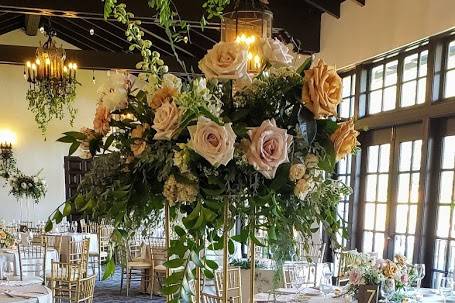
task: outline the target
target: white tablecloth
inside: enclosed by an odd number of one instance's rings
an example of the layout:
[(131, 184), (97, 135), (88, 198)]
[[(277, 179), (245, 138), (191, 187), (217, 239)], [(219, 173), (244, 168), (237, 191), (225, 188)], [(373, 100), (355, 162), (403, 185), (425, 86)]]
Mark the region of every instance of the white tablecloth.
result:
[(68, 250), (70, 241), (81, 241), (88, 238), (90, 240), (89, 251), (91, 253), (97, 253), (98, 251), (98, 239), (97, 234), (81, 233), (48, 233), (47, 235), (49, 236), (62, 237), (60, 256), (61, 261), (64, 262), (68, 259)]
[[(20, 272), (18, 250), (16, 249), (0, 249), (0, 256), (6, 264), (6, 272), (14, 272), (14, 275), (18, 276)], [(51, 260), (59, 261), (59, 255), (56, 249), (52, 248), (48, 248), (46, 255), (46, 273), (51, 273)]]
[(15, 281), (8, 282), (4, 281), (0, 281), (0, 303), (52, 303), (52, 295), (50, 290), (46, 287), (39, 284), (29, 284), (25, 282)]

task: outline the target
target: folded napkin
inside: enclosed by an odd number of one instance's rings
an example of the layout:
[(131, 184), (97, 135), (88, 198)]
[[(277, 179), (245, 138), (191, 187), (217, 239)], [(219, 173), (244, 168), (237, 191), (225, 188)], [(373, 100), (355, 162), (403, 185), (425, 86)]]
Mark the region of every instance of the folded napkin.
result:
[(24, 291), (16, 290), (18, 291), (12, 290), (4, 292), (7, 295), (11, 297), (15, 297), (29, 299), (37, 299), (37, 303), (46, 303), (49, 301), (48, 298), (50, 295), (47, 290), (43, 289), (42, 291)]

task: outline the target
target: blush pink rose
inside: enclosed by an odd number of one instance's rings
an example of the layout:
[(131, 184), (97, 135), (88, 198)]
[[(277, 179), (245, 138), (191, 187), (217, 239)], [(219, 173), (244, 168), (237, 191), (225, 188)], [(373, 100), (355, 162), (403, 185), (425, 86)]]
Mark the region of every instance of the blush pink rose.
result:
[(268, 179), (273, 179), (277, 169), (281, 164), (289, 162), (288, 154), (288, 150), (292, 143), (293, 139), (291, 135), (287, 134), (286, 129), (278, 128), (274, 119), (263, 121), (259, 127), (248, 130), (250, 141), (246, 155), (249, 163), (257, 170)]

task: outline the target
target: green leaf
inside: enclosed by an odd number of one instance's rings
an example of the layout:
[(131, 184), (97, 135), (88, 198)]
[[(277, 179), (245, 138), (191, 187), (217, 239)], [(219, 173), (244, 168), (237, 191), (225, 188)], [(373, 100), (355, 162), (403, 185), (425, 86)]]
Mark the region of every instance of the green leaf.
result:
[(63, 215), (60, 210), (57, 209), (57, 210), (54, 215), (53, 218), (53, 219), (57, 224), (61, 223), (62, 219), (63, 219)]
[(299, 129), (302, 136), (304, 142), (306, 146), (310, 146), (316, 137), (317, 131), (317, 123), (314, 117), (313, 113), (312, 113), (306, 108), (302, 106), (299, 110), (298, 113), (298, 119)]
[(177, 259), (168, 260), (162, 264), (169, 268), (177, 268), (183, 266), (185, 263), (185, 259), (175, 258)]
[(84, 140), (86, 138), (85, 134), (81, 133), (83, 132), (70, 131), (69, 132), (65, 132), (62, 134), (68, 135), (66, 136), (72, 137), (79, 140)]
[(92, 199), (90, 199), (87, 203), (81, 210), (81, 211), (92, 210), (93, 207), (95, 203), (96, 202)]
[(233, 254), (235, 251), (235, 246), (234, 242), (230, 239), (229, 238), (228, 245), (228, 250), (230, 254)]
[(290, 163), (287, 163), (280, 165), (277, 170), (277, 172), (270, 186), (271, 189), (277, 192), (279, 192), (283, 187), (284, 186), (289, 183), (289, 172), (291, 165)]
[(46, 223), (45, 228), (45, 232), (49, 232), (52, 231), (53, 227), (53, 224), (51, 220), (49, 219)]
[(212, 271), (205, 269), (203, 271), (205, 277), (209, 279), (214, 279), (214, 275)]
[(312, 62), (312, 58), (310, 55), (310, 57), (306, 59), (302, 65), (298, 68), (296, 72), (302, 76), (304, 76), (304, 71), (308, 70), (311, 66)]
[(210, 223), (211, 222), (217, 217), (217, 214), (209, 209), (207, 208), (202, 208), (202, 213), (204, 217), (205, 221)]
[(207, 266), (211, 269), (213, 270), (217, 270), (219, 268), (218, 264), (215, 261), (208, 259), (205, 260)]
[(62, 137), (56, 140), (58, 142), (67, 143), (71, 143), (76, 142), (76, 139), (72, 138), (74, 137), (67, 136), (63, 136), (65, 137)]
[(79, 194), (80, 195), (77, 195), (75, 199), (75, 203), (76, 209), (80, 209), (84, 207), (86, 203), (86, 202), (83, 195)]
[(319, 120), (317, 121), (318, 127), (325, 131), (328, 135), (330, 135), (334, 133), (338, 128), (339, 126), (336, 121), (334, 121), (330, 119), (326, 119), (324, 120)]
[(204, 218), (204, 216), (200, 215), (196, 221), (196, 223), (190, 228), (194, 230), (201, 228), (200, 227), (205, 223)]
[(110, 257), (105, 267), (103, 276), (103, 280), (105, 280), (112, 276), (115, 272), (115, 262), (113, 258), (111, 257)]
[(161, 292), (165, 295), (170, 295), (175, 293), (180, 290), (180, 285), (166, 285), (161, 288)]
[(76, 150), (80, 147), (78, 146), (82, 144), (81, 143), (77, 141), (74, 141), (73, 144), (72, 143), (68, 152), (68, 156), (70, 156), (76, 152)]
[(167, 278), (166, 279), (166, 285), (179, 284), (180, 284), (182, 280), (184, 275), (184, 271), (175, 271)]
[(203, 263), (201, 262), (200, 258), (196, 252), (195, 251), (191, 251), (191, 259), (194, 264), (199, 267), (203, 267)]
[(67, 217), (68, 216), (71, 214), (72, 207), (70, 203), (68, 202), (66, 202), (64, 208), (63, 212), (63, 216)]
[(175, 226), (174, 229), (174, 230), (179, 237), (183, 237), (186, 233), (184, 229), (183, 228), (179, 226)]
[(114, 138), (114, 134), (111, 134), (106, 140), (104, 144), (104, 145), (103, 149), (106, 150), (108, 150), (114, 140), (115, 136)]

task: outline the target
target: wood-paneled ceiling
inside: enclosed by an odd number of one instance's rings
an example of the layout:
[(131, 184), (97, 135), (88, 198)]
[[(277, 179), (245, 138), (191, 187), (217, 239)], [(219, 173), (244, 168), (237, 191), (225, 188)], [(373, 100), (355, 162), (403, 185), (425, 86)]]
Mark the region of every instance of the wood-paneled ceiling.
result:
[[(129, 42), (125, 38), (123, 25), (113, 20), (103, 20), (103, 2), (99, 0), (69, 1), (52, 0), (0, 0), (0, 35), (22, 27), (29, 34), (35, 34), (40, 26), (47, 27), (50, 18), (52, 26), (56, 31), (58, 37), (81, 49), (109, 53), (128, 53)], [(321, 13), (327, 12), (335, 18), (340, 18), (340, 4), (345, 0), (269, 0), (271, 9), (274, 14), (274, 35), (288, 42), (292, 42), (299, 47), (301, 53), (311, 54), (319, 51)], [(203, 31), (199, 25), (199, 20), (202, 13), (200, 6), (201, 0), (173, 0), (179, 11), (181, 18), (188, 21), (190, 25), (189, 39), (187, 43), (181, 42), (175, 44), (176, 51), (181, 60), (185, 61), (189, 67), (196, 67), (198, 60), (220, 39), (219, 22), (210, 23)], [(128, 10), (132, 11), (137, 18), (141, 20), (145, 38), (151, 40), (154, 48), (166, 57), (172, 58), (174, 54), (173, 50), (165, 31), (156, 21), (157, 16), (153, 10), (147, 7), (147, 0), (131, 0), (126, 2)], [(365, 0), (349, 0), (364, 5)]]

